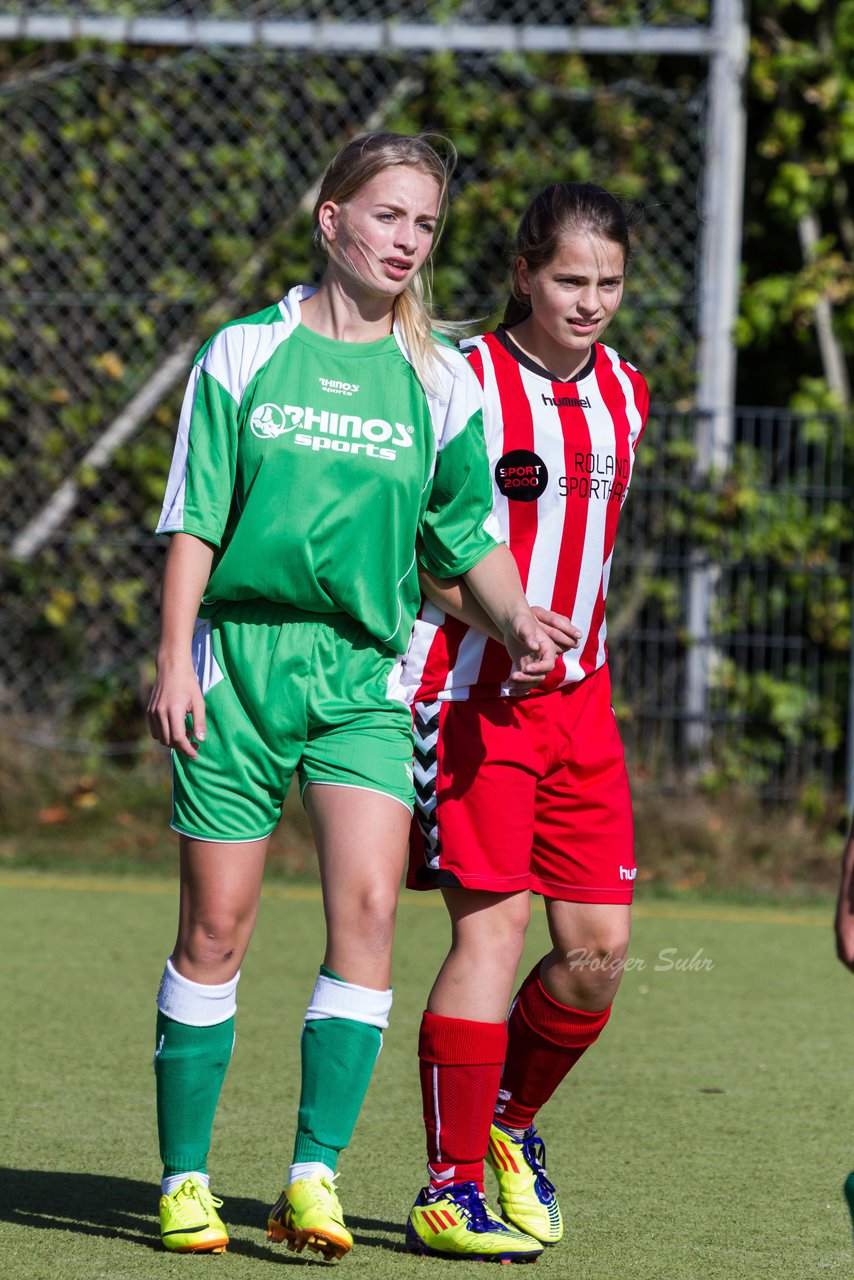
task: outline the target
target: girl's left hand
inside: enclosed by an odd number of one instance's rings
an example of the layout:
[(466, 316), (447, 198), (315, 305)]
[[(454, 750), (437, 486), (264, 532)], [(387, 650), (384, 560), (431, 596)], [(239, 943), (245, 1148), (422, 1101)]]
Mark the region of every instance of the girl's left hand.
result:
[(532, 606), (532, 612), (549, 638), (553, 641), (560, 654), (567, 651), (578, 647), (582, 633), (566, 616), (539, 606)]

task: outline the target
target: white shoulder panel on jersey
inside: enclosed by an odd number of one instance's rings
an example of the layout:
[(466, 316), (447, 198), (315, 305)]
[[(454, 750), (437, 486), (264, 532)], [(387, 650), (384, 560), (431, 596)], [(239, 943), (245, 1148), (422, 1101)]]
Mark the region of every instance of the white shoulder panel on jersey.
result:
[(262, 366), (267, 363), (281, 343), (287, 339), (300, 322), (299, 301), (313, 291), (297, 285), (279, 305), (282, 321), (266, 324), (232, 324), (221, 330), (212, 340), (200, 363), (201, 369), (216, 380), (235, 401), (240, 404), (247, 385)]
[(196, 391), (201, 373), (200, 367), (196, 364), (191, 371), (182, 406), (174, 449), (162, 508), (155, 533), (162, 533), (180, 531), (183, 526), (186, 486), (189, 431)]
[(309, 286), (295, 286), (279, 304), (282, 321), (269, 324), (234, 324), (220, 331), (212, 340), (202, 359), (191, 370), (182, 408), (164, 502), (156, 529), (157, 533), (181, 531), (183, 525), (190, 427), (197, 389), (202, 371), (206, 372), (239, 404), (250, 380), (300, 322), (300, 302), (317, 291)]

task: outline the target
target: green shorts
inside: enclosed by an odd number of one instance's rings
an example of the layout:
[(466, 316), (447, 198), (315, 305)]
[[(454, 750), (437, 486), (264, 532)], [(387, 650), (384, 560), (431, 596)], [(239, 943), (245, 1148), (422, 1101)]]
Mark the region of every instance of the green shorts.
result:
[(208, 618), (197, 621), (193, 644), (194, 665), (205, 698), (207, 733), (195, 761), (173, 750), (173, 829), (192, 838), (222, 842), (248, 841), (266, 837), (277, 824), (294, 771), (298, 771), (301, 793), (309, 783), (356, 787), (386, 794), (411, 809), (413, 802), (411, 709), (389, 693), (389, 678), (395, 658), (347, 614), (308, 614), (266, 600), (216, 604)]

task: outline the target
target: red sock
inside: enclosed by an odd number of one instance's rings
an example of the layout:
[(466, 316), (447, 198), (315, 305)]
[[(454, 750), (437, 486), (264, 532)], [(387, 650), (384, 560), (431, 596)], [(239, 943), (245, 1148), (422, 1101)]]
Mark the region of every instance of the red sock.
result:
[(454, 1183), (473, 1182), (483, 1190), (484, 1160), (507, 1043), (506, 1023), (486, 1023), (447, 1017), (425, 1012), (422, 1019), (418, 1048), (430, 1187), (436, 1190)]
[(512, 1008), (508, 1022), (508, 1048), (495, 1115), (500, 1124), (525, 1130), (532, 1124), (536, 1114), (589, 1046), (595, 1042), (606, 1024), (611, 1011), (611, 1005), (601, 1011), (589, 1012), (560, 1004), (544, 988), (539, 979), (539, 962), (523, 982)]

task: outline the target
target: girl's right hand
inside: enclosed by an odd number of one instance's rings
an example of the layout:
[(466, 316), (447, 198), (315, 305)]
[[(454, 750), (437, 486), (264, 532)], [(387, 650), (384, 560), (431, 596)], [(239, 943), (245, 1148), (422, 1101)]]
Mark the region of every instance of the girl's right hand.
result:
[[(188, 663), (179, 667), (168, 666), (158, 671), (148, 704), (147, 712), (150, 730), (155, 740), (193, 759), (198, 757), (198, 744), (204, 741), (206, 730), (204, 698), (192, 664)], [(188, 730), (187, 719), (189, 715), (192, 727)]]

